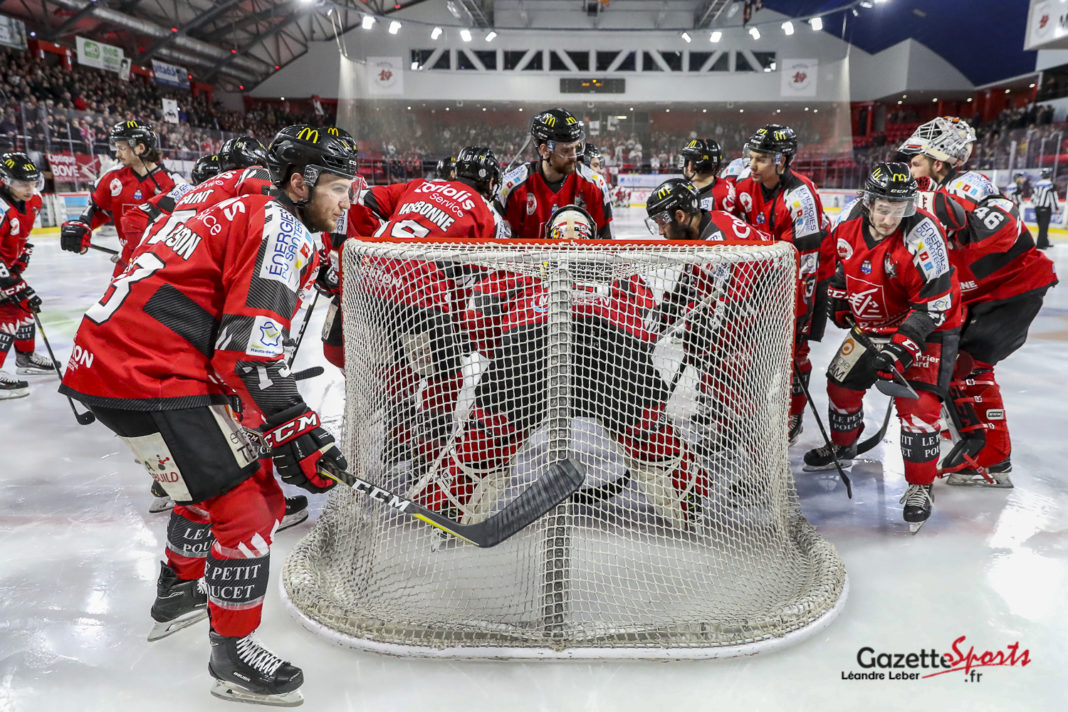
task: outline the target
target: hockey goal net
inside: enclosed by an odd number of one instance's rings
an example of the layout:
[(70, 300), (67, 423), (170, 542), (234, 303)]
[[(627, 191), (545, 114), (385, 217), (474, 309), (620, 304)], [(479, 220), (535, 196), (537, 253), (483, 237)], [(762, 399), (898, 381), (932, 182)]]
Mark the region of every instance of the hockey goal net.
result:
[(575, 495), (496, 548), (475, 548), (340, 486), (332, 492), (317, 524), (286, 560), (282, 590), (306, 626), (343, 644), (395, 654), (463, 657), (694, 658), (750, 654), (802, 638), (832, 620), (845, 595), (847, 577), (840, 557), (803, 517), (789, 467), (786, 442), (797, 254), (790, 246), (630, 241), (572, 243), (407, 241), (400, 243), (349, 240), (343, 256), (346, 399), (343, 441), (350, 468), (360, 476), (468, 524), (501, 510), (554, 462), (568, 457), (586, 471), (585, 484)]

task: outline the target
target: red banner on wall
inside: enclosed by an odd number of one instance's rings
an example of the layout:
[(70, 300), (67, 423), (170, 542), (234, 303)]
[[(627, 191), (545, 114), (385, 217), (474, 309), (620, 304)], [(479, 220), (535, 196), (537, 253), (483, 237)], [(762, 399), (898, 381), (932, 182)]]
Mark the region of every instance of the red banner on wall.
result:
[(48, 153), (46, 157), (54, 178), (57, 191), (74, 190), (84, 190), (90, 188), (95, 182), (101, 168), (99, 157), (86, 154)]

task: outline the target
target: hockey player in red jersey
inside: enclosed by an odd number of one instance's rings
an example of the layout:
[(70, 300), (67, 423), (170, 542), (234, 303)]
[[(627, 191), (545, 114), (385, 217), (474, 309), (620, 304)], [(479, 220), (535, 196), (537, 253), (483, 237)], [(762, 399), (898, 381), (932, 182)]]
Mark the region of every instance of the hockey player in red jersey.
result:
[(729, 212), (736, 212), (736, 190), (734, 182), (718, 177), (723, 160), (721, 147), (714, 139), (691, 139), (680, 152), (680, 162), (683, 175), (698, 190), (701, 200), (701, 209), (706, 211), (719, 210)]
[(969, 125), (957, 117), (939, 117), (919, 127), (899, 150), (911, 156), (911, 172), (934, 191), (924, 196), (948, 233), (951, 261), (958, 273), (967, 315), (961, 334), (960, 347), (948, 403), (960, 439), (941, 465), (949, 484), (1011, 487), (1011, 443), (1003, 398), (994, 374), (995, 365), (1016, 351), (1026, 340), (1028, 328), (1040, 309), (1047, 290), (1057, 283), (1053, 262), (1037, 249), (1016, 208), (984, 174), (961, 170), (970, 157), (976, 135)]
[[(40, 310), (41, 300), (25, 280), (24, 275), (33, 252), (33, 245), (27, 241), (43, 202), (38, 192), (43, 185), (43, 176), (29, 156), (20, 152), (0, 153), (0, 368), (2, 368), (13, 344), (15, 348), (16, 373), (22, 375), (55, 374), (55, 368), (51, 360), (34, 352), (35, 330), (33, 314)], [(28, 383), (0, 369), (0, 399), (16, 398), (28, 395)]]
[(791, 128), (776, 124), (769, 124), (756, 131), (745, 146), (749, 156), (751, 176), (736, 183), (739, 214), (749, 223), (772, 234), (775, 240), (791, 242), (800, 254), (801, 293), (795, 336), (794, 361), (796, 368), (791, 391), (790, 422), (788, 436), (792, 444), (801, 431), (805, 398), (802, 380), (806, 386), (812, 369), (809, 359), (809, 341), (822, 339), (825, 323), (822, 303), (825, 286), (819, 282), (822, 276), (819, 267), (822, 246), (828, 225), (816, 187), (810, 179), (792, 170), (790, 166), (798, 147), (797, 136)]
[(268, 163), (275, 192), (231, 198), (148, 238), (149, 248), (88, 312), (79, 327), (61, 391), (88, 404), (98, 420), (125, 440), (145, 468), (189, 514), (172, 513), (166, 557), (157, 585), (153, 640), (187, 625), (210, 610), (210, 673), (216, 682), (212, 693), (227, 699), (292, 705), (300, 702), (301, 670), (273, 655), (250, 636), (259, 624), (267, 584), (271, 540), (283, 512), (283, 495), (275, 479), (256, 463), (261, 449), (229, 412), (232, 392), (265, 415), (261, 437), (284, 481), (319, 493), (335, 483), (322, 473), (348, 466), (314, 411), (303, 401), (283, 357), (282, 342), (301, 296), (316, 275), (320, 242), (308, 229), (330, 231), (347, 209), (356, 165), (354, 148), (322, 128), (293, 125), (282, 130), (270, 145)]
[(121, 250), (112, 275), (117, 276), (125, 269), (142, 234), (127, 233), (122, 225), (122, 217), (126, 206), (139, 204), (157, 194), (169, 192), (179, 182), (186, 182), (178, 175), (170, 172), (161, 165), (158, 136), (148, 124), (135, 120), (129, 120), (116, 123), (109, 134), (109, 144), (122, 166), (101, 174), (91, 194), (89, 207), (79, 218), (64, 222), (61, 228), (61, 247), (65, 250), (84, 254), (88, 250), (93, 230), (111, 221), (116, 225)]
[[(665, 413), (669, 390), (652, 361), (652, 349), (659, 335), (653, 320), (647, 319), (657, 305), (656, 294), (639, 274), (612, 279), (604, 266), (596, 262), (584, 263), (578, 255), (571, 264), (574, 295), (572, 299), (572, 415), (597, 417), (622, 447), (627, 469), (656, 513), (673, 526), (688, 527), (700, 499), (706, 495), (708, 482)], [(419, 499), (430, 508), (471, 523), (494, 511), (500, 478), (507, 476), (509, 462), (546, 416), (547, 302), (549, 294), (543, 274), (503, 270), (485, 273), (473, 289), (460, 319), (465, 337), (490, 363), (476, 386), (474, 406), (465, 422), (417, 485)], [(597, 233), (593, 219), (579, 206), (563, 206), (551, 217), (547, 238), (580, 241)]]
[(560, 107), (541, 112), (532, 118), (530, 130), (539, 159), (519, 166), (504, 176), (497, 195), (498, 206), (516, 238), (539, 239), (544, 236), (549, 220), (559, 207), (574, 204), (587, 210), (593, 218), (597, 229), (597, 238), (611, 239), (612, 198), (604, 178), (579, 161), (584, 152), (585, 132), (581, 123), (571, 114)]
[(901, 425), (901, 449), (908, 488), (902, 499), (904, 518), (914, 533), (928, 519), (933, 501), (932, 484), (937, 475), (942, 399), (947, 395), (963, 318), (960, 285), (952, 265), (943, 230), (934, 215), (915, 208), (917, 185), (905, 163), (880, 163), (868, 175), (861, 196), (840, 219), (829, 236), (835, 248), (835, 271), (828, 287), (829, 314), (839, 328), (855, 328), (882, 348), (872, 353), (850, 332), (827, 370), (830, 428), (833, 451), (827, 445), (808, 451), (804, 457), (807, 470), (830, 469), (835, 459), (847, 466), (857, 454), (857, 441), (864, 428), (862, 404), (863, 394), (879, 379), (893, 380), (892, 368), (905, 377), (919, 396), (917, 400), (898, 396), (894, 402)]

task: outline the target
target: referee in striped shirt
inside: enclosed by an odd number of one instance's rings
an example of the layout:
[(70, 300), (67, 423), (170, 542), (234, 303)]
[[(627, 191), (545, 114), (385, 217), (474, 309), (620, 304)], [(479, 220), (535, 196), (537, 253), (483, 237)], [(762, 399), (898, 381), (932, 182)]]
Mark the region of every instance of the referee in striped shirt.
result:
[(1034, 185), (1031, 198), (1036, 212), (1036, 219), (1038, 226), (1038, 235), (1036, 241), (1036, 248), (1044, 250), (1048, 249), (1051, 245), (1048, 235), (1048, 231), (1053, 213), (1060, 209), (1054, 185), (1051, 181), (1051, 170), (1045, 167), (1041, 172), (1041, 180)]

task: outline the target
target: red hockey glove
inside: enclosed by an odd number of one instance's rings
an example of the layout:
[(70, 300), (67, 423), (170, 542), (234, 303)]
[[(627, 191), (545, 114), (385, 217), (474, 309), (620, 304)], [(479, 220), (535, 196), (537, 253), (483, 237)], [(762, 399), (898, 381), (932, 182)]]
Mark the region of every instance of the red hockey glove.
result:
[(347, 461), (334, 443), (334, 438), (320, 426), (319, 416), (302, 402), (268, 418), (263, 429), (263, 439), (271, 451), (271, 456), (278, 473), (283, 480), (312, 492), (323, 492), (334, 486), (337, 482), (320, 474), (324, 466), (347, 471)]
[(92, 232), (89, 225), (80, 220), (71, 220), (64, 222), (61, 226), (61, 248), (66, 251), (76, 252), (82, 254), (88, 251)]
[(314, 285), (317, 290), (326, 297), (333, 297), (339, 294), (341, 289), (339, 272), (332, 258), (332, 252), (328, 249), (320, 250), (320, 263), (319, 270)]
[(34, 290), (24, 281), (20, 279), (13, 284), (0, 288), (0, 302), (10, 302), (31, 313), (38, 313), (42, 305), (42, 301), (36, 294)]
[(893, 381), (894, 377), (891, 368), (895, 369), (898, 373), (903, 375), (908, 368), (923, 351), (923, 345), (897, 331), (892, 338), (875, 356), (874, 362), (877, 375), (880, 379)]
[(34, 247), (32, 243), (27, 242), (24, 247), (23, 251), (14, 262), (12, 266), (12, 271), (17, 274), (21, 275), (28, 266)]
[(829, 316), (837, 327), (841, 329), (848, 329), (850, 325), (848, 318), (851, 312), (849, 303), (847, 299), (848, 294), (846, 288), (835, 285), (833, 282), (828, 284), (826, 292), (827, 296), (827, 311)]

